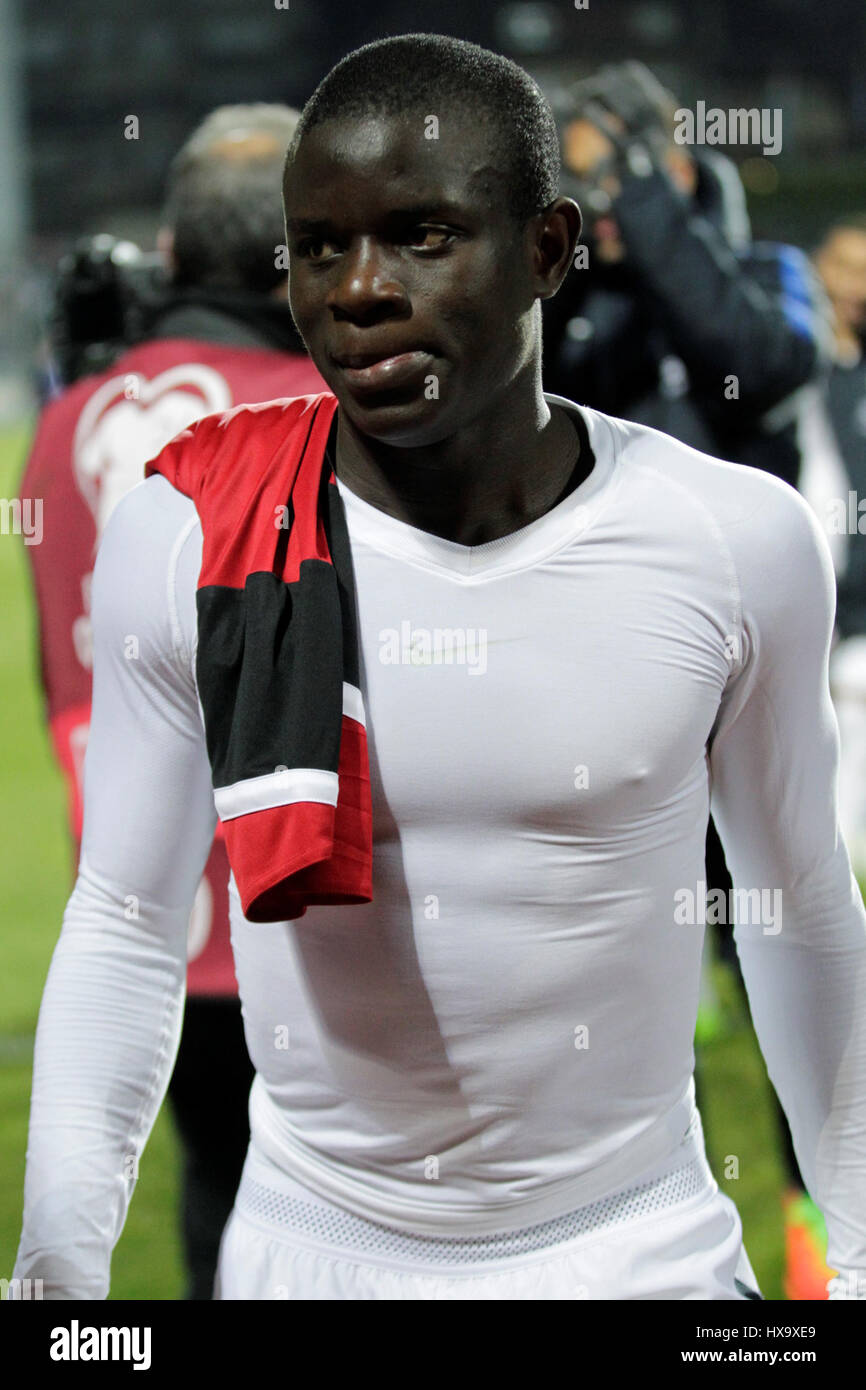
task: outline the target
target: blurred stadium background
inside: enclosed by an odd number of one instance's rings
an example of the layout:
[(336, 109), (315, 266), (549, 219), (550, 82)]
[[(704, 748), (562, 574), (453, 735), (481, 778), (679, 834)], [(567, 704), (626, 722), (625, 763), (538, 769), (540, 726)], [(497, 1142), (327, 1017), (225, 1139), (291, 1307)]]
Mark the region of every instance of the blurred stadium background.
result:
[[(88, 0), (0, 0), (0, 497), (13, 498), (23, 468), (45, 365), (45, 343), (54, 269), (59, 257), (79, 235), (109, 231), (153, 250), (165, 171), (172, 154), (203, 114), (227, 102), (284, 101), (300, 106), (325, 71), (347, 50), (376, 37), (419, 29), (450, 33), (505, 51), (547, 83), (586, 74), (603, 62), (643, 59), (685, 105), (782, 107), (785, 140), (779, 157), (735, 150), (756, 235), (808, 247), (835, 217), (865, 204), (862, 151), (866, 137), (866, 9), (860, 0), (749, 0), (602, 0), (496, 4), (494, 0), (441, 0), (434, 8), (414, 0), (384, 0), (353, 8), (328, 0), (219, 0), (128, 0), (122, 8)], [(73, 874), (62, 786), (42, 723), (33, 605), (22, 540), (0, 535), (0, 699), (4, 713), (0, 735), (0, 872), (4, 969), (0, 974), (0, 1273), (10, 1276), (20, 1227), (32, 1046), (40, 995)], [(706, 1049), (704, 1115), (714, 1171), (742, 1212), (748, 1249), (766, 1297), (780, 1298), (782, 1254), (781, 1174), (765, 1069), (756, 1048), (744, 1004), (723, 969), (715, 967), (725, 1025)], [(164, 1110), (145, 1154), (126, 1229), (114, 1259), (113, 1298), (179, 1298), (183, 1283), (175, 1215), (178, 1201), (177, 1140)], [(729, 1154), (740, 1160), (737, 1179), (724, 1177)], [(138, 139), (124, 138), (128, 116), (138, 117)]]

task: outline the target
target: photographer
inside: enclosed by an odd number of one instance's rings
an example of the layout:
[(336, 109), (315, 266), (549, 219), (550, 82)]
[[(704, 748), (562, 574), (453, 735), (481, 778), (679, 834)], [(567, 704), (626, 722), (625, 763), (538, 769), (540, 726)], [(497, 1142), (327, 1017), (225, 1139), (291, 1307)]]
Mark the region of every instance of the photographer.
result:
[(631, 62), (602, 69), (598, 76), (574, 84), (558, 102), (566, 189), (579, 203), (584, 216), (585, 269), (579, 257), (559, 297), (545, 304), (545, 384), (549, 390), (573, 396), (593, 407), (656, 427), (707, 453), (770, 471), (795, 485), (799, 468), (793, 396), (817, 371), (828, 332), (821, 296), (806, 257), (793, 247), (751, 242), (741, 185), (732, 163), (714, 151), (689, 149), (675, 140), (675, 101), (642, 64)]
[[(57, 293), (55, 353), (66, 388), (42, 413), (20, 494), (44, 500), (44, 541), (26, 550), (33, 567), (40, 625), (41, 671), (52, 741), (67, 782), (71, 833), (78, 850), (81, 841), (84, 755), (91, 714), (92, 663), (89, 594), (97, 546), (114, 507), (143, 476), (144, 464), (193, 419), (243, 403), (322, 390), (321, 378), (306, 356), (288, 307), (281, 191), (282, 165), (298, 116), (286, 106), (259, 104), (220, 108), (207, 117), (176, 156), (171, 169), (164, 227), (159, 237), (161, 273), (128, 244), (97, 237), (66, 262)], [(253, 1074), (246, 1051), (229, 938), (226, 851), (218, 833), (190, 917), (187, 998), (182, 1041), (169, 1092), (185, 1152), (183, 1225), (190, 1298), (210, 1299), (219, 1239), (234, 1198), (249, 1137), (247, 1099)], [(130, 633), (129, 660), (147, 659)]]

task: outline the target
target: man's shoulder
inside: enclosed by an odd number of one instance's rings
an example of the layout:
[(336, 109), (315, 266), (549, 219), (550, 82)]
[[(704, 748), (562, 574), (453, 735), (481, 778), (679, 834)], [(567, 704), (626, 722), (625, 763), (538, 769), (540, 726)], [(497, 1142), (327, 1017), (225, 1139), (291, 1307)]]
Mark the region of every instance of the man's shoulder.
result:
[(704, 506), (723, 524), (744, 521), (758, 509), (794, 516), (806, 508), (797, 491), (786, 482), (767, 471), (711, 455), (650, 426), (608, 416), (604, 417), (618, 438), (620, 462), (626, 473), (650, 472), (657, 476), (660, 486), (687, 493)]
[(161, 473), (179, 490), (198, 499), (202, 493), (221, 493), (224, 500), (250, 484), (258, 484), (277, 458), (287, 453), (302, 457), (320, 408), (326, 404), (335, 405), (334, 397), (328, 392), (237, 405), (230, 409), (200, 416), (174, 437), (145, 466), (145, 476)]
[(763, 629), (765, 644), (774, 631), (784, 640), (812, 613), (821, 634), (832, 611), (835, 590), (832, 561), (826, 536), (813, 509), (793, 487), (765, 471), (713, 457), (653, 429), (623, 421), (609, 421), (620, 436), (620, 462), (632, 531), (660, 544), (677, 569), (694, 586), (713, 577), (734, 595), (738, 610)]
[[(167, 554), (178, 544), (180, 533), (201, 528), (194, 500), (150, 464), (146, 478), (127, 492), (113, 510), (100, 544), (100, 552), (107, 544), (120, 554), (127, 546), (136, 553), (146, 551), (152, 555)], [(165, 448), (217, 449), (229, 439), (233, 447), (247, 441), (266, 449), (272, 436), (283, 437), (289, 427), (296, 425), (324, 399), (330, 398), (327, 393), (280, 398), (262, 402), (240, 404), (228, 410), (198, 417)]]
[(161, 475), (155, 474), (136, 484), (119, 501), (113, 510), (100, 543), (100, 550), (109, 542), (117, 545), (131, 542), (138, 536), (155, 547), (175, 540), (178, 532), (197, 516), (194, 502), (174, 487)]
[(190, 653), (194, 650), (196, 623), (196, 591), (202, 551), (202, 530), (194, 502), (157, 474), (134, 486), (117, 504), (108, 521), (98, 549), (93, 582), (93, 612), (104, 640), (135, 635), (153, 668), (190, 670)]
[(201, 559), (201, 526), (194, 502), (176, 489), (163, 476), (155, 475), (137, 484), (118, 502), (109, 519), (99, 545), (97, 565), (104, 583), (106, 575), (111, 575), (117, 584), (127, 588), (134, 584), (141, 592), (150, 592), (155, 603), (162, 599), (184, 556), (192, 551)]
[(276, 448), (294, 442), (294, 446), (302, 450), (320, 406), (334, 399), (329, 391), (239, 404), (228, 410), (203, 417), (192, 426), (196, 438), (208, 452), (215, 449), (225, 465), (231, 469), (238, 460), (238, 448), (244, 449), (242, 457), (245, 469), (251, 461), (254, 469), (259, 461), (270, 460)]
[(737, 558), (745, 551), (758, 551), (768, 560), (796, 560), (797, 555), (824, 548), (827, 542), (811, 507), (790, 484), (760, 469), (714, 457), (649, 426), (581, 409), (585, 417), (595, 417), (595, 433), (598, 437), (600, 424), (612, 439), (620, 478), (620, 494), (626, 507), (632, 502), (644, 525), (691, 543), (698, 549), (713, 537)]
[(277, 398), (264, 401), (241, 403), (229, 409), (207, 414), (194, 421), (191, 429), (197, 438), (204, 442), (217, 438), (220, 434), (235, 437), (249, 435), (251, 440), (262, 437), (269, 433), (283, 434), (305, 416), (312, 416), (320, 402), (331, 399), (329, 391), (303, 395)]

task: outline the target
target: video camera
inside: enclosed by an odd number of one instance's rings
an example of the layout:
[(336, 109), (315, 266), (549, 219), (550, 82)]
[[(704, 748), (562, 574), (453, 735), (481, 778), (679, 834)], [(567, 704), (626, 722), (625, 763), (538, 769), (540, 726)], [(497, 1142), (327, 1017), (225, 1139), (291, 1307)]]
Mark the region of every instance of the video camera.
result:
[(146, 337), (152, 320), (169, 299), (168, 276), (159, 253), (146, 253), (133, 243), (104, 233), (80, 239), (59, 264), (53, 297), (49, 333), (53, 355), (62, 384), (68, 386), (83, 376), (107, 369), (123, 351)]

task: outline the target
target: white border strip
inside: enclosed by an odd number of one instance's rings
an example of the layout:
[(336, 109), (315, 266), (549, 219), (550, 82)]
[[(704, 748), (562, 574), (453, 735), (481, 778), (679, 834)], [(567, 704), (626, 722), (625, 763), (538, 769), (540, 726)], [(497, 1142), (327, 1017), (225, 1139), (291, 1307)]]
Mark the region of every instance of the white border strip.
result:
[(358, 688), (343, 682), (343, 715), (351, 718), (366, 728), (365, 710), (361, 693)]
[(336, 806), (338, 797), (338, 777), (336, 773), (307, 768), (286, 769), (244, 780), (214, 790), (214, 802), (220, 820), (225, 821), (258, 811), (301, 802), (317, 802)]

